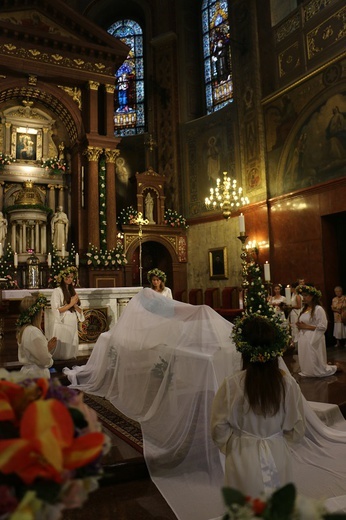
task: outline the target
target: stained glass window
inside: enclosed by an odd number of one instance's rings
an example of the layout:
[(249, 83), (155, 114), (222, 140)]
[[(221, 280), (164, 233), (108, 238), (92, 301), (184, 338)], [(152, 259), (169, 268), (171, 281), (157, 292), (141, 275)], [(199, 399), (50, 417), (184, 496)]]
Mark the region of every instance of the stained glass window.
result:
[(207, 113), (209, 114), (221, 108), (233, 100), (233, 88), (230, 37), (230, 28), (228, 18), (228, 0), (203, 0), (202, 5), (202, 23), (203, 45), (206, 98)]
[(126, 19), (115, 22), (108, 28), (108, 33), (119, 39), (129, 46), (130, 50), (126, 59), (116, 73), (115, 107), (114, 114), (114, 133), (118, 136), (125, 136), (139, 134), (144, 132), (145, 123), (144, 100), (144, 70), (143, 47), (143, 33), (139, 24), (135, 21)]

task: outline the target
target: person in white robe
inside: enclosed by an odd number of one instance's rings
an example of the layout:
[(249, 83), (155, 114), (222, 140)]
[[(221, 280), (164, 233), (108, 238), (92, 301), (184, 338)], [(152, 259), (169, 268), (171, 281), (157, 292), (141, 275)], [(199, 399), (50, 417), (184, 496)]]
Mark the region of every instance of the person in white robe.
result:
[(171, 289), (165, 286), (167, 277), (165, 273), (157, 268), (148, 271), (147, 277), (150, 284), (151, 289), (161, 294), (161, 295), (171, 299), (173, 298)]

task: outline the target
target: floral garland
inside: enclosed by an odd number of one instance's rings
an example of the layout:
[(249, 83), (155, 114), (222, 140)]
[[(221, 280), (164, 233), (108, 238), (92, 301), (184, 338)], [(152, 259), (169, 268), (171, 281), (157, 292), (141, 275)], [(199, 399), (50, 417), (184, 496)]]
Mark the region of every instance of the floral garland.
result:
[(19, 317), (16, 322), (16, 326), (19, 328), (27, 324), (31, 324), (34, 317), (38, 312), (46, 306), (47, 306), (47, 301), (46, 297), (42, 294), (39, 294), (34, 304), (30, 306), (27, 310), (20, 313)]
[(60, 271), (60, 273), (56, 276), (56, 280), (58, 284), (60, 284), (62, 280), (68, 276), (69, 274), (73, 274), (75, 279), (77, 278), (78, 269), (74, 266), (68, 266)]
[(122, 209), (118, 217), (117, 224), (124, 225), (134, 224), (136, 219), (138, 215), (138, 211), (132, 206), (125, 207), (127, 208)]
[(4, 154), (3, 152), (0, 152), (0, 167), (2, 167), (10, 164), (16, 162), (16, 160), (13, 156), (8, 154)]
[(315, 297), (320, 300), (322, 296), (322, 292), (318, 290), (318, 289), (311, 285), (298, 285), (296, 288), (296, 292), (299, 294), (305, 293)]
[(87, 265), (91, 267), (108, 268), (115, 268), (126, 265), (128, 262), (126, 256), (124, 252), (124, 248), (121, 240), (119, 238), (115, 247), (109, 250), (105, 249), (99, 248), (89, 243), (88, 252), (86, 253), (87, 259)]
[(232, 488), (223, 488), (222, 491), (227, 510), (222, 520), (253, 520), (258, 518), (262, 518), (266, 520), (320, 520), (336, 518), (339, 519), (346, 519), (346, 515), (342, 513), (333, 514), (329, 514), (321, 501), (299, 495), (297, 496), (295, 487), (292, 482), (277, 490), (270, 497), (255, 498), (251, 498)]
[(101, 249), (105, 249), (107, 245), (106, 231), (107, 227), (106, 214), (106, 161), (104, 156), (102, 156), (99, 163), (99, 203), (100, 225), (99, 225)]
[(185, 229), (189, 227), (187, 224), (186, 218), (181, 215), (180, 215), (175, 211), (170, 209), (166, 209), (164, 213), (164, 223), (167, 225), (171, 227), (179, 227)]
[(164, 283), (166, 283), (166, 281), (167, 277), (165, 273), (157, 268), (151, 269), (153, 270), (148, 271), (147, 276), (148, 282), (151, 283), (151, 281), (152, 277), (156, 276), (158, 278)]
[(55, 157), (44, 160), (42, 159), (41, 163), (41, 167), (48, 171), (49, 170), (53, 171), (52, 172), (57, 174), (66, 173), (67, 169), (67, 165), (66, 161), (55, 156)]
[(83, 393), (61, 385), (58, 379), (24, 379), (28, 376), (0, 369), (1, 374), (0, 387), (0, 429), (2, 434), (0, 441), (0, 472), (1, 518), (51, 518), (57, 520), (61, 518), (63, 510), (82, 506), (89, 493), (98, 488), (98, 481), (103, 474), (100, 458), (107, 451), (110, 444), (109, 438), (103, 433), (95, 412), (83, 402)]

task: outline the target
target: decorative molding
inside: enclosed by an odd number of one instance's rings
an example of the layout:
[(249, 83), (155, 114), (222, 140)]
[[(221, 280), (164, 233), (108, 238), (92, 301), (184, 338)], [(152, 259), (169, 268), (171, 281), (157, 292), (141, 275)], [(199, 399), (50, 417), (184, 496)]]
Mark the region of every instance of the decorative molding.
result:
[(88, 147), (87, 149), (83, 151), (83, 156), (84, 154), (87, 158), (88, 162), (98, 162), (100, 155), (101, 157), (102, 152), (102, 148), (94, 147)]
[(343, 7), (312, 30), (307, 33), (306, 38), (306, 44), (309, 61), (310, 60), (320, 53), (324, 51), (329, 47), (344, 38), (346, 34), (346, 7)]
[(304, 20), (306, 22), (309, 20), (323, 9), (333, 2), (335, 0), (311, 0), (307, 5), (303, 6), (303, 10)]
[(120, 154), (120, 150), (117, 149), (113, 150), (109, 149), (105, 149), (106, 164), (107, 163), (113, 163), (115, 164), (117, 158)]
[(300, 61), (299, 50), (298, 42), (294, 42), (292, 45), (279, 54), (278, 59), (279, 74), (280, 78), (290, 73), (296, 68), (300, 65)]
[(292, 17), (287, 20), (281, 25), (276, 29), (274, 31), (274, 39), (276, 44), (280, 43), (281, 42), (290, 35), (294, 32), (300, 28), (300, 13), (299, 11), (294, 13)]
[(95, 81), (89, 81), (88, 84), (90, 90), (94, 90), (97, 91), (100, 85), (100, 83)]
[(115, 90), (115, 85), (110, 84), (106, 84), (105, 87), (106, 92), (109, 94), (114, 94)]
[(75, 102), (80, 110), (82, 110), (82, 93), (80, 88), (78, 87), (70, 87), (59, 85), (58, 86), (59, 88), (65, 91), (68, 95), (72, 97), (73, 101)]

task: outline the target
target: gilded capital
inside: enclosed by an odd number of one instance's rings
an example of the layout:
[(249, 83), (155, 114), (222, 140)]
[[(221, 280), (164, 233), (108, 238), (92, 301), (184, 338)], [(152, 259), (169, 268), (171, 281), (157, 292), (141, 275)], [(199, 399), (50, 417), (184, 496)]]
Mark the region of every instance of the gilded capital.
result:
[(109, 149), (105, 149), (106, 163), (115, 163), (116, 159), (120, 154), (120, 150), (115, 149), (113, 150)]
[(90, 91), (91, 90), (98, 90), (100, 83), (98, 82), (93, 81), (89, 81), (88, 83)]
[(97, 162), (99, 158), (102, 153), (102, 148), (93, 147), (89, 147), (82, 153), (87, 157), (89, 163), (90, 162)]
[(110, 94), (114, 94), (115, 90), (115, 85), (110, 84), (106, 84), (105, 86), (106, 92)]

